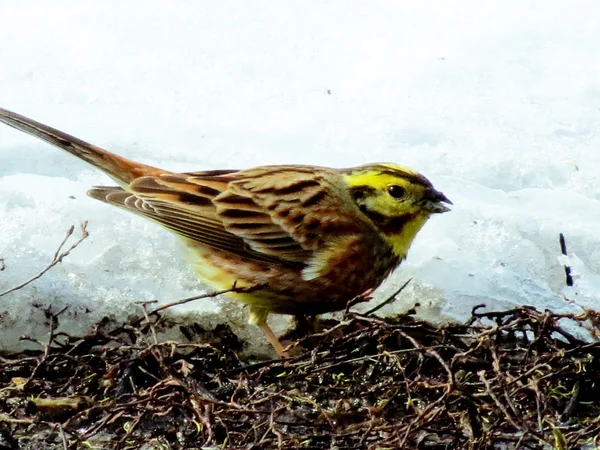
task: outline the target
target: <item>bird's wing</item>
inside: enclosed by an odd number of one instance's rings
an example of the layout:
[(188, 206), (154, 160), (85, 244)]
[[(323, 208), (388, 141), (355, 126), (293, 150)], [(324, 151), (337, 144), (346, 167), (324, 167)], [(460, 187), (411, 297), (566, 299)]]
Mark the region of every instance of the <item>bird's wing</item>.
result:
[(335, 242), (361, 231), (360, 225), (356, 220), (355, 212), (345, 204), (347, 194), (335, 181), (338, 174), (335, 169), (309, 166), (267, 166), (241, 172), (239, 177), (229, 183), (228, 189), (214, 199), (218, 217), (222, 220), (226, 229), (236, 235), (242, 237), (255, 251), (288, 260), (297, 261), (310, 265), (316, 256), (328, 251)]
[(217, 171), (142, 177), (132, 181), (126, 190), (118, 188), (95, 188), (90, 191), (91, 196), (152, 219), (171, 231), (214, 248), (225, 250), (244, 257), (262, 261), (307, 265), (330, 241), (350, 230), (354, 221), (340, 212), (339, 198), (323, 176), (315, 173), (315, 169), (295, 166), (273, 166), (245, 171)]

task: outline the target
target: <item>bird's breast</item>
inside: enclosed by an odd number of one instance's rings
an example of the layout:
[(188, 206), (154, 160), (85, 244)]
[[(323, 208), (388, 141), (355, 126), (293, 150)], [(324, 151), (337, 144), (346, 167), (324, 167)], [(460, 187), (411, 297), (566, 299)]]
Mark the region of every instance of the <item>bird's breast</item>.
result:
[(219, 250), (191, 241), (186, 241), (187, 255), (200, 279), (215, 290), (225, 290), (233, 287), (244, 288), (260, 286), (260, 289), (247, 293), (233, 293), (227, 295), (237, 300), (277, 313), (314, 315), (343, 309), (348, 301), (370, 289), (375, 289), (380, 285), (400, 262), (400, 258), (396, 256), (391, 247), (384, 244), (375, 245), (358, 240), (343, 251), (343, 257), (337, 257), (328, 262), (328, 271), (315, 279), (305, 280), (302, 275), (302, 268), (249, 259), (226, 251)]

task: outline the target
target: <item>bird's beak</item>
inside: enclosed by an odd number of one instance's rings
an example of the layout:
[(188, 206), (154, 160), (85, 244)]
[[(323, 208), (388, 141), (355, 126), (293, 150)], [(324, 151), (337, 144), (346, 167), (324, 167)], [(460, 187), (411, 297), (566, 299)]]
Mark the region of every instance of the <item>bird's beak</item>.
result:
[(431, 189), (431, 191), (427, 193), (425, 200), (424, 207), (433, 214), (434, 213), (442, 213), (447, 212), (451, 210), (450, 208), (443, 204), (444, 203), (451, 205), (453, 204), (443, 193), (435, 190), (436, 189)]

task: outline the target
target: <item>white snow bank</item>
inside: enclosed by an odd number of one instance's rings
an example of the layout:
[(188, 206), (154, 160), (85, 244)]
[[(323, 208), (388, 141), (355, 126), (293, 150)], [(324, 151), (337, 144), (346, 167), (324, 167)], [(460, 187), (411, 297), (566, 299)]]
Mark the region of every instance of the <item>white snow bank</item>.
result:
[[(302, 163), (345, 167), (372, 161), (394, 161), (422, 171), (456, 203), (452, 212), (432, 219), (416, 240), (407, 261), (377, 293), (375, 303), (410, 277), (415, 279), (386, 313), (402, 311), (418, 300), (426, 317), (464, 319), (475, 304), (486, 302), (491, 309), (523, 304), (558, 310), (577, 310), (563, 299), (564, 294), (582, 305), (598, 308), (600, 285), (600, 58), (599, 6), (594, 2), (504, 2), (485, 6), (476, 1), (419, 3), (377, 2), (195, 2), (173, 6), (149, 0), (143, 2), (61, 3), (61, 8), (42, 1), (4, 4), (0, 30), (0, 105), (31, 117), (133, 159), (175, 170), (249, 167), (263, 164)], [(86, 333), (90, 324), (108, 314), (120, 319), (139, 310), (133, 301), (157, 299), (164, 304), (204, 290), (189, 271), (173, 237), (155, 225), (84, 196), (88, 186), (111, 183), (106, 177), (70, 156), (7, 127), (0, 127), (0, 255), (6, 268), (0, 272), (0, 293), (29, 278), (48, 264), (69, 226), (88, 220), (90, 237), (60, 265), (26, 288), (0, 299), (0, 347), (13, 349), (21, 345), (17, 338), (24, 334), (43, 339), (48, 329), (42, 308), (67, 309), (60, 317), (60, 328), (73, 333)], [(205, 300), (181, 306), (180, 311), (197, 312), (192, 320), (233, 322), (239, 331), (245, 316), (235, 305)], [(557, 234), (565, 233), (577, 284), (566, 291)]]

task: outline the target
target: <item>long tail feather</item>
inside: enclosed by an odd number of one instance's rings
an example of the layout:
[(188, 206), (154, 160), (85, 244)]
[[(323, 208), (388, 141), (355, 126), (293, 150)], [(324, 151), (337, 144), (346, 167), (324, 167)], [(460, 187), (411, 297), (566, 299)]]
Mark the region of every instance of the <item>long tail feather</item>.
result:
[(0, 121), (14, 128), (36, 137), (42, 140), (65, 150), (71, 154), (99, 168), (121, 185), (127, 185), (136, 178), (143, 176), (156, 176), (169, 172), (150, 166), (138, 163), (119, 156), (75, 137), (8, 110), (0, 108)]

